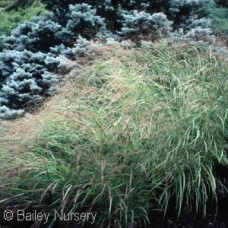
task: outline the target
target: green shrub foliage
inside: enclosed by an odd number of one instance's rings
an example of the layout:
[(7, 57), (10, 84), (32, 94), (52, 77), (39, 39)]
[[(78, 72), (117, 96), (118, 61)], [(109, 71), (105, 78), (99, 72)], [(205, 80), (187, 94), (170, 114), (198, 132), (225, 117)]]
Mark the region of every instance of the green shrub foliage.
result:
[(24, 106), (37, 100), (41, 100), (43, 96), (50, 93), (52, 87), (52, 83), (58, 78), (54, 73), (61, 61), (57, 60), (58, 56), (64, 56), (68, 58), (75, 58), (84, 54), (88, 55), (89, 52), (86, 47), (88, 41), (98, 37), (106, 40), (115, 39), (121, 42), (127, 38), (135, 41), (135, 38), (152, 40), (155, 38), (163, 36), (170, 36), (178, 30), (182, 29), (182, 32), (189, 34), (188, 37), (194, 36), (198, 38), (211, 35), (210, 27), (211, 21), (207, 18), (200, 15), (200, 9), (211, 2), (208, 0), (170, 0), (166, 1), (162, 0), (147, 1), (143, 0), (117, 0), (113, 1), (109, 0), (42, 0), (52, 12), (44, 16), (40, 16), (28, 21), (22, 23), (12, 31), (10, 36), (1, 38), (3, 46), (3, 50), (0, 54), (0, 118), (13, 118), (24, 113)]

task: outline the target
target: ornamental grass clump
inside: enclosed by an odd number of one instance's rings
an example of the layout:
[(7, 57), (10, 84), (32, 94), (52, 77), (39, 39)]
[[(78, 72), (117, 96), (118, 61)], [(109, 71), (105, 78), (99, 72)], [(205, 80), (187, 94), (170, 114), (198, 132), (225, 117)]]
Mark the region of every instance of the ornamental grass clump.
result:
[[(13, 185), (3, 187), (1, 191), (3, 196), (2, 207), (9, 205), (14, 209), (23, 208), (35, 209), (42, 212), (50, 213), (49, 225), (62, 226), (63, 222), (54, 220), (54, 211), (67, 213), (84, 212), (90, 212), (97, 213), (96, 227), (145, 227), (154, 221), (157, 210), (166, 216), (170, 208), (178, 216), (191, 212), (198, 216), (207, 216), (207, 208), (212, 202), (217, 203), (218, 191), (222, 187), (226, 190), (227, 184), (217, 177), (216, 165), (221, 164), (227, 166), (228, 162), (226, 150), (227, 142), (228, 108), (227, 66), (213, 56), (210, 49), (202, 51), (190, 45), (182, 47), (161, 47), (155, 46), (134, 50), (113, 49), (106, 47), (107, 52), (90, 67), (82, 70), (80, 76), (66, 87), (63, 94), (58, 95), (52, 99), (43, 114), (42, 130), (34, 140), (26, 143), (25, 147), (33, 154), (35, 166), (31, 166)], [(91, 221), (79, 224), (87, 228)], [(64, 221), (64, 226), (77, 224)], [(40, 119), (38, 114), (37, 119), (40, 126)], [(33, 126), (32, 131), (37, 128)]]

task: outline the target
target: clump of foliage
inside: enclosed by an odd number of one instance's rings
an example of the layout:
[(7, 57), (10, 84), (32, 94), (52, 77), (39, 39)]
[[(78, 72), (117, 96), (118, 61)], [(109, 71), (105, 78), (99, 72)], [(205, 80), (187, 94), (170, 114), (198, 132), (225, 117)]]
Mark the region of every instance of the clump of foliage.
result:
[(36, 5), (40, 4), (40, 0), (15, 0), (10, 2), (12, 3), (10, 4), (6, 7), (6, 11), (18, 10), (23, 9)]
[(176, 24), (183, 20), (190, 15), (197, 13), (198, 14), (200, 9), (208, 4), (213, 1), (209, 0), (204, 0), (200, 1), (192, 0), (188, 1), (172, 0), (164, 1), (166, 0), (157, 0), (153, 1), (143, 0), (144, 1), (134, 0), (129, 1), (119, 0), (114, 1), (106, 0), (85, 0), (87, 1), (79, 0), (80, 1), (70, 0), (59, 1), (53, 0), (42, 0), (47, 5), (48, 9), (54, 9), (54, 11), (66, 10), (70, 4), (81, 3), (85, 3), (89, 4), (98, 9), (98, 14), (106, 18), (106, 20), (111, 23), (109, 24), (122, 26), (114, 22), (121, 18), (121, 10), (137, 10), (141, 11), (143, 10), (151, 14), (157, 12), (162, 12), (167, 15), (169, 20), (174, 20)]
[[(147, 47), (140, 50), (122, 51), (109, 49), (102, 59), (81, 75), (80, 79), (71, 84), (66, 90), (65, 96), (61, 95), (53, 105), (59, 115), (46, 122), (43, 127), (43, 132), (36, 141), (28, 145), (28, 150), (33, 152), (35, 160), (34, 166), (10, 186), (2, 187), (2, 193), (14, 209), (30, 207), (51, 214), (48, 225), (62, 226), (61, 221), (54, 221), (54, 211), (73, 212), (97, 212), (96, 227), (147, 227), (148, 223), (153, 221), (153, 215), (155, 211), (160, 211), (165, 214), (170, 207), (178, 216), (183, 212), (193, 211), (207, 213), (207, 203), (216, 202), (218, 191), (225, 187), (223, 183), (216, 178), (215, 163), (228, 165), (227, 156), (225, 152), (228, 136), (228, 108), (227, 67), (224, 63), (216, 60), (209, 50), (201, 51), (192, 46), (182, 47)], [(90, 223), (81, 224), (89, 228)], [(69, 224), (64, 220), (64, 227)], [(9, 198), (13, 196), (14, 204)], [(69, 226), (77, 226), (70, 222)]]
[(50, 56), (40, 52), (34, 53), (26, 50), (22, 51), (9, 50), (5, 50), (0, 53), (0, 76), (1, 80), (0, 103), (0, 118), (13, 118), (24, 113), (24, 106), (28, 103), (38, 102), (43, 99), (43, 96), (51, 93), (52, 91), (51, 85), (57, 80), (57, 76), (50, 72), (57, 68), (61, 61), (52, 56)]
[(46, 16), (42, 16), (44, 17), (37, 17), (30, 21), (26, 21), (22, 23), (12, 31), (10, 36), (5, 37), (3, 40), (3, 46), (5, 50), (15, 50), (19, 51), (28, 50), (35, 52), (41, 51), (44, 52), (49, 52), (49, 48), (53, 45), (57, 45), (63, 42), (61, 38), (61, 32), (62, 26), (50, 19)]
[(67, 15), (67, 22), (64, 29), (63, 26), (53, 19), (53, 15), (49, 14), (45, 16), (37, 17), (29, 21), (26, 21), (22, 23), (12, 31), (10, 36), (3, 38), (3, 44), (4, 49), (21, 51), (25, 49), (35, 52), (38, 51), (49, 52), (51, 47), (62, 44), (72, 46), (72, 43), (80, 36), (87, 38), (94, 38), (98, 32), (106, 32), (106, 28), (104, 20), (100, 17), (96, 15), (96, 10), (91, 8), (91, 6), (84, 4), (80, 4), (73, 6), (72, 4), (69, 8), (69, 11)]
[(0, 3), (0, 7), (6, 7), (13, 3), (13, 0), (2, 0)]
[(96, 15), (96, 9), (93, 9), (92, 6), (82, 3), (84, 4), (70, 5), (69, 8), (69, 12), (67, 15), (67, 20), (66, 29), (70, 31), (76, 36), (80, 35), (86, 38), (94, 38), (98, 32), (99, 31), (106, 33), (106, 28), (105, 19), (100, 17), (101, 16)]
[[(155, 32), (158, 36), (159, 33), (165, 35), (163, 34), (168, 34), (171, 30), (171, 25), (172, 23), (167, 19), (166, 15), (162, 13), (158, 13), (150, 14), (143, 11), (141, 13), (135, 10), (133, 11), (124, 11), (122, 14), (123, 16), (121, 32), (117, 33), (131, 39), (134, 34), (138, 37), (139, 40), (148, 39), (147, 35), (151, 34), (154, 38), (158, 38), (154, 34)], [(150, 40), (153, 40), (151, 36)]]
[(212, 27), (215, 32), (217, 33), (221, 33), (221, 32), (226, 34), (227, 36), (228, 34), (228, 25), (227, 21), (228, 15), (228, 7), (218, 7), (218, 5), (212, 4), (206, 10), (206, 12), (208, 15), (213, 21)]
[(35, 4), (30, 7), (23, 9), (21, 9), (17, 11), (13, 11), (7, 12), (4, 10), (1, 11), (0, 16), (0, 36), (5, 35), (10, 35), (10, 33), (19, 23), (30, 19), (35, 16), (47, 13), (43, 4), (39, 3), (40, 4)]

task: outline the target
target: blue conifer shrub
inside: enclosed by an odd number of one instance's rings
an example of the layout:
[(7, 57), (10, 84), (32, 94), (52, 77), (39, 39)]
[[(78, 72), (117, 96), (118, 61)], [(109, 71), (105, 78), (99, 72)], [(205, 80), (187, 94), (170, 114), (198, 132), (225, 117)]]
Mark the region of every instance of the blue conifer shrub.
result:
[(127, 38), (131, 38), (134, 34), (137, 36), (141, 35), (140, 39), (147, 39), (146, 35), (152, 33), (168, 34), (170, 31), (171, 33), (171, 28), (172, 22), (168, 20), (166, 15), (162, 13), (158, 13), (150, 14), (143, 11), (140, 12), (136, 10), (132, 10), (134, 11), (124, 11), (122, 15), (123, 15), (123, 20), (121, 21), (122, 25), (121, 31), (117, 34), (123, 35)]
[(49, 54), (38, 52), (34, 53), (26, 50), (22, 51), (9, 50), (5, 50), (0, 53), (0, 118), (13, 118), (24, 113), (24, 108), (28, 103), (37, 102), (42, 100), (44, 96), (48, 95), (52, 92), (52, 88), (53, 82), (57, 82), (58, 78), (56, 74), (52, 73), (58, 66), (62, 62), (58, 58), (54, 57)]
[(67, 16), (67, 22), (66, 26), (67, 30), (71, 31), (74, 35), (78, 36), (79, 35), (89, 39), (93, 38), (98, 34), (96, 33), (100, 32), (104, 34), (107, 32), (106, 28), (105, 19), (100, 17), (101, 16), (96, 15), (96, 9), (92, 8), (93, 7), (87, 4), (83, 3), (82, 4), (70, 5), (69, 6), (69, 10)]
[(22, 23), (12, 31), (10, 36), (3, 38), (3, 47), (4, 49), (21, 51), (25, 50), (29, 50), (33, 52), (41, 51), (42, 52), (49, 52), (49, 48), (52, 46), (58, 45), (65, 42), (63, 38), (62, 26), (56, 22), (50, 19), (49, 16), (43, 16), (39, 17), (35, 17), (32, 21), (26, 21)]
[(111, 25), (113, 30), (119, 30), (121, 26), (117, 21), (122, 18), (121, 11), (125, 10), (129, 11), (134, 10), (144, 11), (151, 14), (161, 12), (165, 14), (169, 20), (174, 21), (176, 26), (183, 22), (186, 18), (196, 13), (200, 15), (200, 9), (212, 2), (212, 0), (155, 0), (151, 1), (145, 0), (93, 0), (42, 0), (47, 6), (47, 8), (59, 13), (60, 12), (66, 10), (70, 4), (75, 4), (86, 3), (92, 6), (97, 9), (97, 13), (101, 16), (106, 18), (107, 25)]

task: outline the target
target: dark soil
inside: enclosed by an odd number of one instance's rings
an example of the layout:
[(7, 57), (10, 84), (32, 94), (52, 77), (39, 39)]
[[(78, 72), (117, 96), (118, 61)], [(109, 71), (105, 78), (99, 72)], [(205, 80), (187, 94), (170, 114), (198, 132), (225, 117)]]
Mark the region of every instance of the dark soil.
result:
[(220, 204), (218, 210), (217, 215), (217, 217), (215, 212), (213, 212), (209, 213), (207, 217), (204, 219), (190, 215), (181, 216), (178, 221), (173, 217), (169, 217), (164, 220), (166, 221), (162, 221), (162, 218), (159, 222), (158, 218), (152, 220), (151, 225), (146, 228), (228, 228), (228, 200), (222, 204)]

